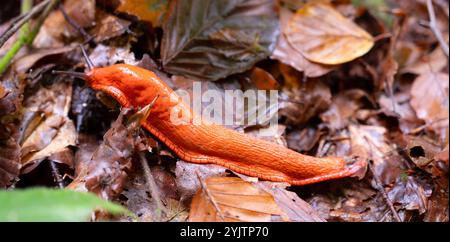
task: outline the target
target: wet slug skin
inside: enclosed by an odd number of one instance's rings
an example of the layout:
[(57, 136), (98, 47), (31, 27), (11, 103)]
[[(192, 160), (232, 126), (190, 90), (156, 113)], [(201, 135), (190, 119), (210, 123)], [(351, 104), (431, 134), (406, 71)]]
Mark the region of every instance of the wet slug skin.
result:
[(152, 102), (158, 94), (158, 98), (151, 109), (151, 113), (147, 119), (143, 121), (142, 126), (163, 142), (183, 160), (194, 163), (207, 164), (216, 164), (245, 175), (256, 177), (265, 180), (289, 183), (293, 185), (302, 185), (350, 176), (366, 166), (364, 162), (358, 162), (348, 165), (344, 159), (339, 157), (328, 157), (320, 158), (304, 155), (277, 144), (252, 137), (218, 125), (210, 124), (194, 124), (190, 122), (178, 124), (171, 121), (171, 112), (173, 108), (178, 108), (184, 118), (191, 121), (199, 117), (183, 102), (181, 98), (154, 73), (142, 68), (125, 64), (119, 64), (101, 68), (94, 68), (86, 74), (85, 78), (87, 82), (93, 89), (105, 92), (113, 97), (124, 107), (143, 107)]

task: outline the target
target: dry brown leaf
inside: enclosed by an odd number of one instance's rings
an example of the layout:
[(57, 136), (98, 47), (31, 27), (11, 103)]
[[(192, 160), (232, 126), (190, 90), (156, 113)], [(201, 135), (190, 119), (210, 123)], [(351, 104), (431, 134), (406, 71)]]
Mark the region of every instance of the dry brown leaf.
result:
[(282, 101), (280, 107), (279, 115), (287, 117), (287, 122), (291, 124), (303, 124), (322, 112), (328, 109), (328, 108), (331, 103), (331, 95), (330, 88), (320, 80), (309, 78), (306, 82), (302, 81), (300, 73), (294, 69), (283, 64), (280, 69), (284, 78), (285, 84), (280, 96)]
[(275, 202), (274, 198), (266, 192), (259, 189), (248, 182), (236, 177), (210, 177), (203, 181), (204, 186), (197, 193), (194, 197), (191, 204), (191, 208), (189, 216), (189, 221), (199, 222), (214, 221), (231, 221), (264, 222), (288, 220), (286, 216)]
[(26, 72), (30, 68), (38, 61), (43, 58), (48, 56), (66, 53), (77, 47), (73, 46), (64, 46), (66, 47), (56, 48), (51, 48), (39, 49), (35, 50), (31, 53), (23, 57), (18, 59), (13, 63), (14, 67), (14, 68), (17, 72), (22, 73)]
[(189, 163), (184, 161), (180, 160), (176, 162), (176, 166), (175, 171), (176, 181), (181, 199), (183, 200), (192, 198), (192, 197), (200, 187), (200, 184), (197, 175), (204, 179), (208, 177), (215, 176), (223, 176), (227, 175), (226, 168), (216, 165), (211, 164), (205, 165)]
[(263, 69), (262, 69), (258, 67), (255, 67), (251, 70), (250, 75), (250, 79), (252, 82), (258, 89), (263, 90), (274, 90), (279, 88), (279, 84), (272, 75)]
[[(65, 19), (61, 11), (59, 10), (54, 11), (47, 17), (36, 38), (33, 43), (35, 47), (40, 48), (60, 47), (64, 46), (63, 37), (70, 38), (76, 37), (80, 35), (79, 30), (74, 29), (70, 23)], [(68, 16), (82, 28), (93, 26), (95, 23), (96, 0), (86, 0), (82, 1), (76, 0), (66, 0), (63, 5), (64, 9)]]
[(448, 141), (449, 111), (449, 75), (446, 73), (430, 73), (419, 75), (414, 82), (411, 89), (411, 105), (419, 118), (425, 121), (429, 129), (433, 131), (440, 136), (442, 142)]
[(367, 53), (374, 46), (374, 41), (371, 35), (354, 23), (337, 12), (331, 5), (320, 3), (310, 3), (299, 9), (291, 20), (286, 32), (287, 39), (292, 46), (303, 54), (303, 56), (311, 61), (323, 64), (333, 65), (345, 63), (355, 59)]
[[(76, 133), (73, 121), (68, 118), (68, 114), (70, 106), (72, 94), (72, 86), (71, 82), (58, 82), (48, 88), (41, 88), (36, 93), (25, 100), (25, 114), (36, 113), (31, 120), (26, 119), (22, 120), (22, 138), (21, 153), (22, 173), (27, 173), (33, 169), (44, 159), (48, 157), (65, 151), (67, 146), (71, 146), (76, 144)], [(72, 166), (72, 162), (66, 165)], [(35, 123), (33, 119), (37, 120)]]
[(1, 99), (6, 96), (8, 92), (7, 93), (6, 87), (5, 89), (1, 83), (0, 84), (0, 99)]
[(407, 66), (400, 71), (403, 73), (413, 73), (418, 75), (425, 74), (432, 72), (440, 72), (448, 63), (448, 58), (440, 47), (438, 45), (432, 52), (427, 55), (423, 56), (416, 62)]
[(162, 18), (165, 13), (168, 6), (168, 1), (152, 0), (121, 0), (119, 5), (116, 10), (120, 12), (125, 12), (129, 14), (137, 17), (141, 20), (151, 22), (155, 28), (161, 26)]
[(272, 54), (271, 58), (275, 59), (296, 69), (303, 72), (306, 76), (311, 77), (318, 77), (324, 75), (333, 70), (336, 66), (325, 65), (312, 62), (308, 60), (287, 41), (284, 31), (285, 31), (289, 21), (294, 14), (289, 10), (285, 8), (281, 8), (280, 13), (280, 21), (282, 32), (279, 37), (277, 44)]
[(18, 121), (21, 117), (20, 111), (22, 107), (22, 103), (24, 84), (23, 80), (18, 77), (10, 68), (4, 75), (0, 77), (1, 85), (10, 91), (6, 96), (0, 99), (0, 188), (6, 188), (11, 185), (20, 173), (20, 156), (19, 133)]
[[(123, 117), (129, 113), (130, 109), (122, 109), (120, 115), (113, 123), (110, 128), (103, 137), (103, 143), (99, 145), (93, 153), (91, 157), (87, 156), (90, 152), (84, 155), (77, 155), (77, 158), (83, 160), (77, 160), (76, 169), (77, 176), (67, 188), (79, 191), (90, 191), (105, 199), (109, 200), (115, 198), (120, 195), (122, 191), (127, 178), (127, 172), (132, 166), (131, 160), (135, 150), (137, 142), (135, 140), (137, 136), (141, 121), (143, 117), (140, 112), (126, 119)], [(84, 147), (90, 149), (93, 147), (92, 143)]]
[(90, 32), (95, 38), (93, 39), (97, 42), (101, 42), (121, 35), (125, 33), (128, 29), (131, 23), (132, 22), (117, 17), (111, 14), (105, 12), (101, 10), (97, 10), (96, 20), (97, 24)]

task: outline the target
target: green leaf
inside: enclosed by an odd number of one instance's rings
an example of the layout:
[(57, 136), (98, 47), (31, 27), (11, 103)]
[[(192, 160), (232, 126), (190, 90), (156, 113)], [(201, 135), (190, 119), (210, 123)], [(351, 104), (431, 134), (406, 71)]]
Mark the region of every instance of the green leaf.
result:
[(181, 1), (174, 0), (170, 2), (163, 28), (164, 32), (162, 43), (161, 56), (165, 70), (173, 74), (183, 75), (190, 78), (204, 80), (215, 80), (250, 69), (256, 62), (265, 58), (270, 55), (274, 48), (279, 34), (279, 24), (274, 0), (203, 0)]
[(113, 214), (131, 214), (128, 210), (123, 207), (99, 198), (92, 194), (63, 189), (58, 190), (43, 188), (34, 188), (24, 190), (0, 191), (0, 221), (87, 221), (92, 211), (99, 209), (103, 209)]

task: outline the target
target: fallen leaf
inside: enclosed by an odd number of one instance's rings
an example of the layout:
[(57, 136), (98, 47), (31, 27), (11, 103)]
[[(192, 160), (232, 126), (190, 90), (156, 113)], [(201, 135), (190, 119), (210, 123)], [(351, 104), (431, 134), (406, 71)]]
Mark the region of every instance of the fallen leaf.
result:
[(354, 23), (343, 16), (330, 5), (326, 4), (313, 2), (306, 5), (297, 11), (286, 30), (286, 36), (289, 43), (305, 57), (311, 61), (323, 64), (333, 65), (345, 63), (355, 59), (367, 53), (374, 46), (374, 41), (371, 35)]
[[(31, 118), (38, 121), (23, 120), (22, 130), (21, 159), (22, 166), (21, 173), (27, 173), (34, 169), (41, 161), (48, 157), (65, 151), (68, 146), (75, 146), (77, 138), (74, 123), (68, 116), (72, 94), (72, 82), (59, 82), (53, 84), (48, 88), (41, 87), (34, 95), (28, 97), (24, 102), (26, 116), (31, 113), (38, 113)], [(74, 166), (70, 162), (67, 166)]]
[(129, 110), (124, 108), (115, 122), (111, 126), (104, 136), (103, 144), (99, 145), (90, 158), (81, 162), (77, 166), (79, 170), (76, 171), (77, 176), (67, 188), (79, 191), (90, 191), (105, 199), (110, 200), (120, 195), (123, 189), (127, 176), (126, 171), (130, 169), (132, 164), (131, 160), (135, 150), (135, 138), (140, 126), (140, 118), (125, 127), (126, 120), (124, 120), (124, 116)]
[(197, 176), (198, 174), (202, 180), (212, 176), (225, 176), (229, 173), (226, 172), (227, 169), (221, 166), (215, 165), (210, 164), (204, 165), (189, 163), (179, 160), (176, 164), (175, 174), (176, 178), (176, 183), (182, 200), (187, 200), (191, 198), (197, 191), (201, 187)]
[(23, 57), (18, 59), (13, 63), (13, 67), (16, 71), (20, 73), (24, 73), (28, 71), (34, 64), (43, 58), (49, 56), (61, 54), (71, 51), (77, 47), (73, 46), (63, 46), (65, 47), (57, 48), (53, 48), (37, 49), (35, 50), (31, 53)]
[(126, 32), (130, 26), (131, 22), (117, 17), (117, 16), (110, 14), (100, 10), (98, 10), (96, 16), (96, 20), (97, 24), (90, 32), (94, 36), (94, 40), (98, 43), (116, 37), (120, 36)]
[(134, 53), (130, 51), (131, 46), (127, 45), (122, 47), (106, 46), (108, 45), (98, 44), (95, 48), (90, 54), (89, 57), (94, 65), (100, 67), (112, 65), (117, 63), (122, 62), (126, 64), (135, 65), (137, 62)]
[(255, 67), (251, 70), (250, 75), (250, 79), (255, 86), (260, 90), (275, 90), (279, 88), (279, 84), (275, 78), (269, 73), (263, 69), (262, 69), (258, 67)]
[(1, 83), (0, 84), (0, 99), (1, 99), (6, 96), (8, 92), (7, 93), (6, 87), (5, 89)]
[(259, 189), (248, 182), (236, 177), (211, 177), (203, 181), (204, 185), (201, 190), (197, 192), (192, 201), (189, 217), (189, 221), (195, 222), (228, 221), (240, 221), (255, 222), (286, 221), (287, 217), (281, 210), (275, 202), (274, 198), (266, 192)]
[(300, 75), (296, 70), (286, 65), (285, 68), (281, 68), (282, 73), (285, 81), (286, 82), (280, 96), (280, 108), (279, 115), (286, 117), (289, 124), (303, 124), (324, 111), (326, 111), (331, 103), (331, 95), (330, 88), (320, 80), (311, 78), (304, 81), (301, 80)]
[(0, 99), (0, 188), (6, 188), (11, 185), (20, 173), (20, 160), (19, 129), (19, 124), (22, 115), (20, 111), (22, 108), (23, 90), (25, 85), (24, 81), (10, 69), (5, 74), (0, 77), (0, 85), (6, 88), (10, 91), (6, 96)]
[[(64, 38), (74, 38), (81, 35), (64, 17), (60, 9), (54, 11), (47, 17), (39, 31), (33, 44), (36, 48), (47, 48), (64, 47)], [(96, 24), (95, 20), (96, 8), (96, 0), (90, 0), (82, 1), (74, 0), (66, 0), (62, 6), (67, 14), (76, 24), (82, 28), (92, 27)]]
[(402, 74), (403, 73), (411, 73), (419, 75), (426, 74), (432, 72), (439, 72), (448, 65), (448, 58), (444, 53), (442, 49), (438, 46), (430, 53), (419, 58), (416, 62), (406, 66), (405, 68), (401, 69)]
[(367, 93), (360, 89), (353, 89), (333, 96), (330, 107), (328, 110), (320, 115), (321, 118), (327, 125), (331, 130), (335, 130), (344, 128), (348, 126), (349, 122), (354, 116), (358, 110), (362, 107), (361, 99), (365, 97), (369, 97)]
[(154, 27), (159, 27), (162, 23), (162, 19), (167, 10), (169, 0), (121, 0), (119, 5), (116, 10), (120, 12), (125, 12), (129, 14), (138, 17), (139, 20), (151, 22)]
[(410, 102), (418, 117), (426, 122), (428, 126), (427, 129), (434, 131), (440, 138), (442, 143), (448, 140), (449, 114), (449, 75), (446, 73), (429, 73), (418, 76), (415, 80), (411, 89), (411, 98)]
[(274, 10), (275, 2), (271, 0), (252, 0), (248, 1), (236, 0), (231, 1), (227, 0), (198, 0), (194, 1), (171, 1), (165, 22), (163, 26), (164, 35), (163, 35), (161, 51), (162, 62), (165, 70), (173, 74), (183, 75), (190, 78), (213, 81), (230, 75), (248, 70), (257, 62), (269, 56), (275, 46), (278, 35), (278, 19)]
[(281, 8), (280, 13), (280, 24), (283, 32), (279, 36), (277, 44), (271, 56), (272, 59), (275, 59), (298, 70), (303, 72), (308, 77), (317, 77), (322, 76), (333, 70), (336, 66), (325, 65), (317, 63), (312, 62), (308, 60), (287, 41), (285, 33), (289, 21), (294, 14), (289, 10), (285, 8)]

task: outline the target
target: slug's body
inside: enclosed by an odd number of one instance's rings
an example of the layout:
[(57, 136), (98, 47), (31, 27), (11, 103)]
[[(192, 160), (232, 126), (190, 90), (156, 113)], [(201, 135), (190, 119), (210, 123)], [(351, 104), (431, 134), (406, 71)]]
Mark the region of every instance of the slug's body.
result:
[(260, 178), (266, 180), (282, 182), (287, 182), (294, 185), (301, 185), (348, 176), (353, 174), (360, 168), (362, 164), (355, 164), (348, 167), (342, 158), (319, 158), (303, 155), (279, 145), (245, 135), (218, 125), (195, 125), (191, 122), (186, 124), (174, 124), (170, 118), (172, 108), (179, 108), (191, 121), (197, 115), (185, 104), (181, 100), (178, 95), (152, 72), (138, 67), (122, 64), (101, 68), (95, 68), (86, 75), (87, 82), (93, 88), (110, 94), (122, 105), (126, 107), (143, 107), (152, 102), (158, 94), (159, 97), (151, 108), (151, 115), (141, 125), (163, 142), (182, 159), (189, 162), (205, 164), (217, 164), (239, 173)]

